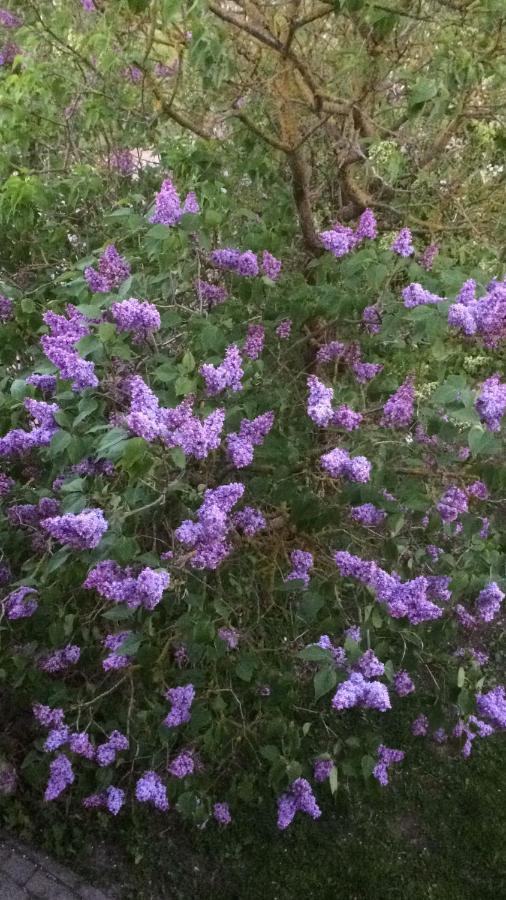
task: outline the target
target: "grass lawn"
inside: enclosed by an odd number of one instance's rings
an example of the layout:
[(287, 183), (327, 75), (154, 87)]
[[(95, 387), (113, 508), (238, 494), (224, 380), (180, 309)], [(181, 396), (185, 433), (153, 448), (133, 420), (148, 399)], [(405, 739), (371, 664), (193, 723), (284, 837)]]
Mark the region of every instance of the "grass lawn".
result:
[(129, 900), (182, 900), (221, 898), (228, 900), (312, 900), (423, 900), (496, 900), (506, 896), (506, 774), (501, 737), (476, 745), (473, 757), (467, 762), (448, 759), (442, 751), (429, 749), (387, 789), (372, 787), (349, 795), (342, 791), (325, 805), (319, 823), (298, 816), (290, 830), (280, 834), (275, 827), (275, 806), (236, 820), (233, 826), (220, 830), (214, 825), (201, 832), (172, 819), (168, 829), (159, 831), (163, 818), (144, 811), (134, 827), (125, 815), (117, 821), (107, 820), (107, 831), (102, 832), (96, 817), (84, 835), (82, 817), (45, 830), (40, 808), (35, 839), (43, 840), (46, 847), (90, 876), (124, 886), (120, 896)]

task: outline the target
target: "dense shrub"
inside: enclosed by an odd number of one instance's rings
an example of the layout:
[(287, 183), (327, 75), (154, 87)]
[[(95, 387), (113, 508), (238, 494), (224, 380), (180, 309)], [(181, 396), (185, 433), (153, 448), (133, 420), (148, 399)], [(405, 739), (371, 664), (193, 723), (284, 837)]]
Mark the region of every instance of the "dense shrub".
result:
[(46, 803), (65, 800), (117, 814), (124, 804), (148, 803), (163, 813), (174, 806), (185, 818), (227, 824), (241, 804), (252, 807), (279, 798), (278, 825), (286, 828), (298, 811), (319, 817), (318, 796), (342, 782), (356, 792), (371, 775), (383, 786), (408, 767), (413, 741), (444, 743), (451, 754), (469, 756), (473, 741), (505, 726), (505, 699), (497, 680), (504, 560), (501, 420), (506, 398), (499, 378), (506, 286), (474, 272), (478, 286), (434, 248), (414, 247), (409, 231), (377, 237), (375, 219), (367, 210), (354, 228), (335, 225), (320, 236), (327, 253), (306, 267), (290, 257), (276, 260), (277, 246), (255, 222), (236, 239), (238, 250), (215, 231), (215, 208), (200, 206), (193, 192), (183, 200), (167, 178), (146, 216), (126, 205), (110, 215), (108, 243), (29, 298), (7, 285), (1, 307), (2, 606), (1, 645), (4, 792), (13, 792), (17, 773)]

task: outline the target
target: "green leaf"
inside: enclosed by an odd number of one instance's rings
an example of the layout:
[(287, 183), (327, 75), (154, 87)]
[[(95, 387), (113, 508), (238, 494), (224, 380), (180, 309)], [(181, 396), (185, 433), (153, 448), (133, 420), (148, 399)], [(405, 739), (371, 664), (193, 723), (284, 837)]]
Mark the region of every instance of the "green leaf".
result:
[(235, 668), (235, 673), (241, 680), (246, 682), (250, 682), (253, 675), (254, 669), (254, 664), (248, 659), (243, 659), (238, 662)]
[(315, 645), (309, 645), (298, 652), (298, 656), (302, 659), (308, 661), (314, 662), (329, 661), (333, 659), (330, 651)]
[(313, 680), (315, 696), (315, 700), (317, 701), (336, 686), (337, 680), (337, 675), (334, 667), (326, 666), (320, 669), (315, 675)]
[(465, 669), (463, 667), (459, 667), (457, 674), (457, 685), (460, 689), (461, 688), (463, 687), (465, 683), (466, 677)]
[(329, 776), (329, 783), (331, 794), (333, 795), (337, 792), (338, 788), (338, 772), (336, 766), (334, 765), (331, 770)]

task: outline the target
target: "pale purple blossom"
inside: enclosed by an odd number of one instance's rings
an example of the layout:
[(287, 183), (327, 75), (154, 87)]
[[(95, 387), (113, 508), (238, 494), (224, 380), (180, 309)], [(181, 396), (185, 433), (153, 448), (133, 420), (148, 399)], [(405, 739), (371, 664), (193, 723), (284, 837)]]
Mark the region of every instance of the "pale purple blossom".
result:
[(390, 248), (393, 252), (402, 257), (408, 257), (414, 254), (415, 250), (412, 240), (412, 235), (409, 228), (403, 228), (396, 237)]
[(167, 690), (165, 696), (171, 703), (172, 707), (169, 713), (165, 718), (164, 723), (167, 728), (173, 728), (190, 721), (191, 715), (190, 711), (195, 695), (195, 691), (194, 687), (191, 683), (184, 686), (171, 688)]

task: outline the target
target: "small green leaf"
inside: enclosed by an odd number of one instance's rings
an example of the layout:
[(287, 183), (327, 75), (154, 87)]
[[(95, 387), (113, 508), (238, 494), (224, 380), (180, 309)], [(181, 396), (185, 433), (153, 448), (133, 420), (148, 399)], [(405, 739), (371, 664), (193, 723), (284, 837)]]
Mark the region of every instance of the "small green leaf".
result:
[(313, 680), (315, 696), (315, 700), (318, 701), (323, 696), (334, 688), (337, 682), (337, 675), (335, 669), (330, 666), (324, 666), (315, 675)]

